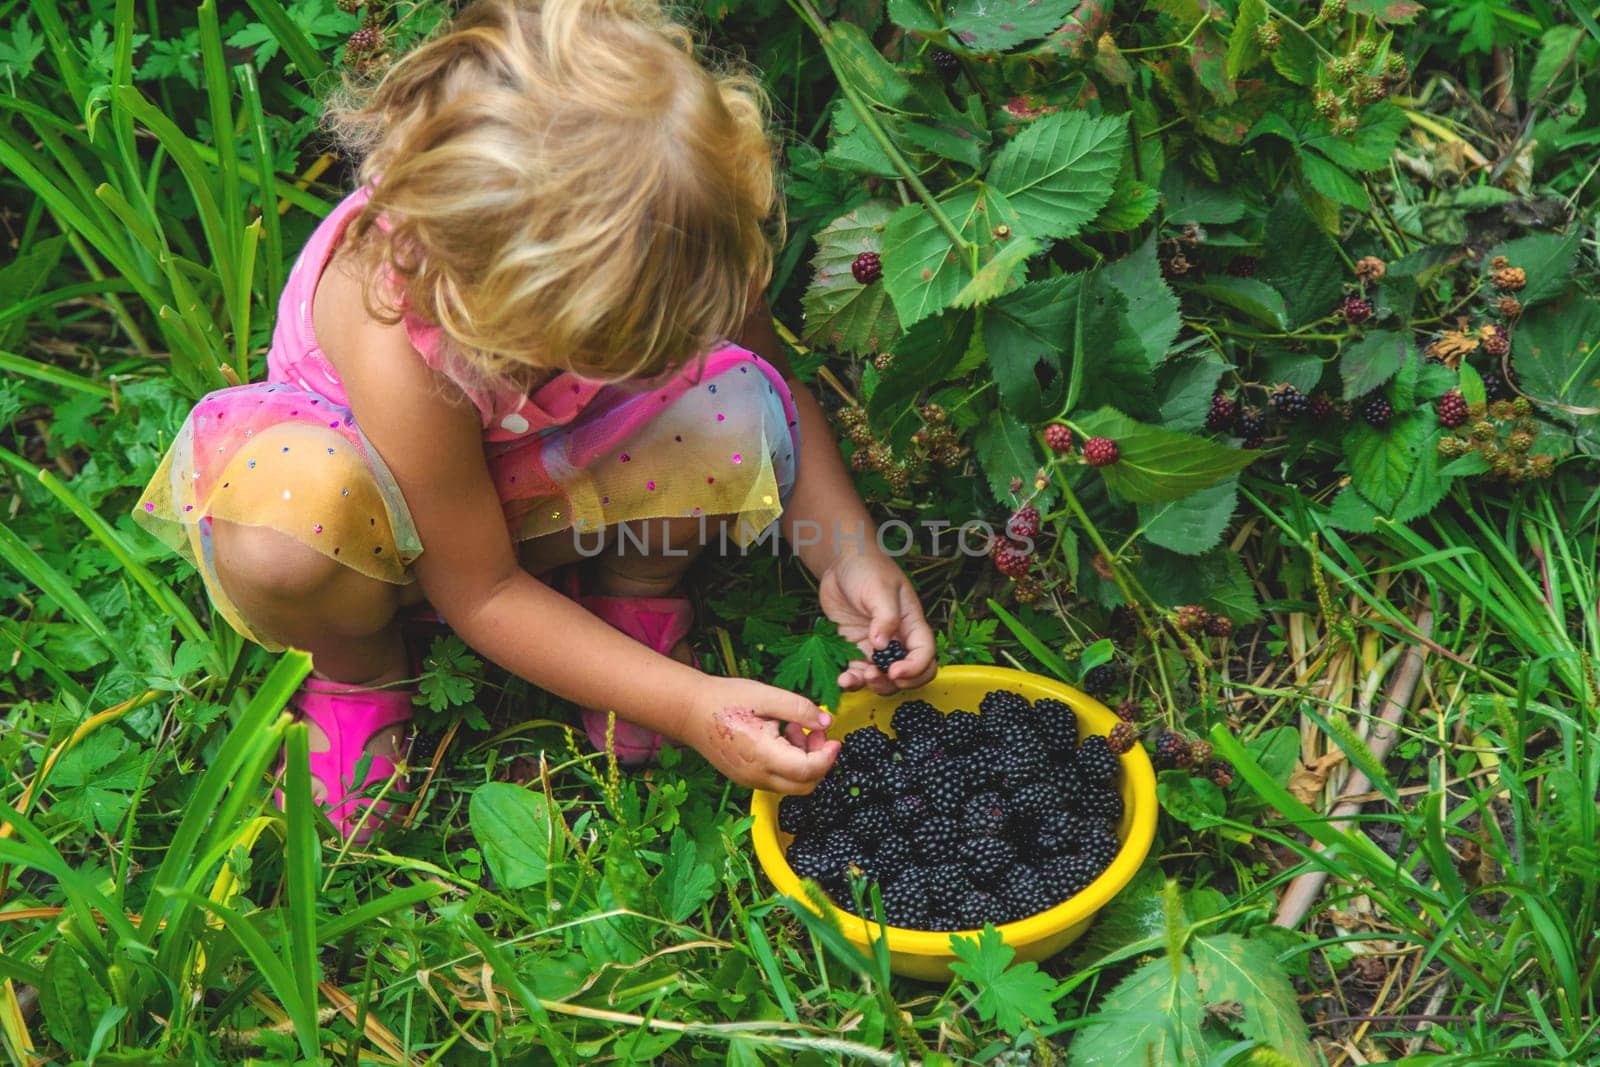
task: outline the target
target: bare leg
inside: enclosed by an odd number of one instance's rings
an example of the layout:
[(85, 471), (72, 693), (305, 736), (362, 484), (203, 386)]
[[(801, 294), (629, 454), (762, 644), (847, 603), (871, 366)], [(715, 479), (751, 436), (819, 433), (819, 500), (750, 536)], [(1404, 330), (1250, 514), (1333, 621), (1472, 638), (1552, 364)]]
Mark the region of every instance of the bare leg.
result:
[[(261, 633), (279, 643), (310, 652), (317, 676), (361, 688), (397, 681), (410, 673), (395, 613), (402, 603), (403, 588), (366, 577), (270, 528), (239, 525), (218, 520), (213, 524), (213, 556), (219, 580), (242, 614)], [(403, 741), (402, 730), (395, 726), (370, 738), (365, 749), (375, 756), (398, 758)], [(327, 751), (330, 740), (315, 724), (309, 724), (313, 751)], [(327, 794), (323, 782), (312, 783), (318, 800)]]

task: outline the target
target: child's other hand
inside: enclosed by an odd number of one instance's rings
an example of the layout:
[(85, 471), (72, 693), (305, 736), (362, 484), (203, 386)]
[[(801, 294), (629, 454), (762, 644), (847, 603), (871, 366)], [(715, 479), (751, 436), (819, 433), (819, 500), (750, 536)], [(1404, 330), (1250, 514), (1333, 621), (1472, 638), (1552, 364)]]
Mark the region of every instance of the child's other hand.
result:
[(842, 555), (823, 574), (818, 591), (823, 612), (838, 624), (840, 635), (855, 643), (866, 657), (898, 638), (908, 655), (890, 667), (886, 675), (867, 658), (851, 662), (837, 680), (841, 688), (852, 691), (866, 686), (883, 696), (930, 682), (936, 670), (934, 636), (923, 614), (919, 598), (901, 569), (892, 559), (875, 551)]
[(725, 775), (740, 785), (788, 794), (808, 794), (832, 766), (841, 745), (822, 734), (832, 718), (805, 697), (748, 679), (708, 678), (696, 705), (688, 741)]

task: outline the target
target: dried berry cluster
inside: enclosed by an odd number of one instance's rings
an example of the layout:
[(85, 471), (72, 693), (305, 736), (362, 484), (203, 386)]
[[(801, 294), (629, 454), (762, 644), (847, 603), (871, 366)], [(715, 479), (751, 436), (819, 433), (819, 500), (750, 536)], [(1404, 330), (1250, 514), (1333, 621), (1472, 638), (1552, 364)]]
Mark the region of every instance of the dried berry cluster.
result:
[(968, 453), (943, 408), (930, 402), (920, 409), (925, 425), (912, 435), (910, 455), (897, 455), (891, 446), (873, 435), (865, 409), (855, 405), (845, 406), (838, 414), (839, 425), (855, 447), (850, 464), (858, 471), (871, 471), (881, 474), (895, 493), (906, 493), (913, 484), (928, 481), (933, 466), (950, 469), (959, 467)]

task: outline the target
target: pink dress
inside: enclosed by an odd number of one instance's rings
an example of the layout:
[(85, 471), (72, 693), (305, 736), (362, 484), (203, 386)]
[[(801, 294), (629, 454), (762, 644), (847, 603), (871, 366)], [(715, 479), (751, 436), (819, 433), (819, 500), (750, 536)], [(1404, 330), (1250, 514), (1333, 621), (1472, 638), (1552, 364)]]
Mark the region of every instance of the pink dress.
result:
[[(602, 382), (563, 372), (529, 393), (485, 386), (452, 366), (437, 328), (408, 315), (403, 325), (424, 362), (468, 394), (481, 416), (485, 456), (513, 541), (567, 532), (575, 535), (628, 521), (702, 515), (727, 519), (730, 535), (744, 544), (775, 521), (794, 482), (798, 453), (797, 418), (790, 390), (775, 368), (744, 349), (727, 344), (683, 368), (646, 382)], [(211, 556), (211, 519), (271, 527), (365, 575), (399, 585), (413, 580), (410, 565), (424, 550), (399, 487), (380, 456), (361, 433), (338, 374), (318, 345), (311, 323), (312, 296), (331, 255), (370, 194), (363, 188), (343, 200), (316, 230), (287, 279), (268, 359), (268, 380), (209, 393), (192, 410), (134, 511), (140, 523), (197, 565), (216, 608), (242, 635), (275, 648), (247, 623), (217, 579)]]

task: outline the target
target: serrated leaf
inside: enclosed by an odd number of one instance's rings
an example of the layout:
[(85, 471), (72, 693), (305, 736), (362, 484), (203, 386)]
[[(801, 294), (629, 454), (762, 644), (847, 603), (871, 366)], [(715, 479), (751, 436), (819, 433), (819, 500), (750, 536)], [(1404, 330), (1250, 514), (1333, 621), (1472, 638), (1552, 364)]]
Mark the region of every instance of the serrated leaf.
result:
[(860, 253), (881, 251), (882, 231), (894, 207), (881, 199), (865, 203), (832, 222), (816, 234), (817, 250), (812, 259), (812, 279), (801, 301), (805, 314), (804, 338), (809, 342), (853, 354), (870, 355), (890, 348), (900, 334), (900, 324), (882, 282), (862, 286), (851, 274), (851, 266)]
[(1318, 65), (1316, 47), (1310, 36), (1285, 20), (1279, 22), (1281, 40), (1278, 49), (1271, 54), (1272, 65), (1279, 74), (1296, 85), (1307, 86), (1315, 82)]
[(1156, 253), (1156, 234), (1153, 230), (1137, 250), (1103, 268), (1105, 278), (1122, 293), (1127, 302), (1127, 318), (1141, 340), (1147, 360), (1153, 365), (1163, 361), (1182, 328), (1179, 299), (1162, 277)]
[[(885, 228), (883, 260), (884, 280), (903, 328), (948, 307), (973, 277), (964, 255), (956, 248), (931, 212), (919, 202), (898, 209)], [(940, 203), (945, 214), (965, 239), (977, 245), (980, 269), (1011, 243), (1030, 235), (1005, 196), (981, 184), (960, 190)]]
[(1406, 362), (1410, 343), (1408, 335), (1392, 331), (1376, 331), (1366, 335), (1346, 348), (1340, 359), (1340, 372), (1344, 385), (1344, 399), (1351, 400), (1365, 395), (1389, 381)]
[(1314, 353), (1304, 353), (1281, 351), (1263, 352), (1260, 361), (1264, 381), (1292, 385), (1303, 393), (1309, 394), (1315, 391), (1321, 379), (1324, 367), (1321, 358)]
[(87, 966), (70, 939), (54, 939), (44, 965), (38, 995), (46, 1026), (51, 1036), (65, 1048), (79, 1055), (87, 1054), (92, 1043), (96, 1022), (112, 1006), (110, 996)]
[(1073, 375), (1081, 380), (1073, 407), (1115, 406), (1138, 417), (1153, 417), (1156, 410), (1153, 369), (1145, 354), (1143, 338), (1129, 318), (1127, 301), (1101, 271), (1087, 279), (1078, 307), (1082, 320), (1074, 324)]
[(937, 34), (941, 28), (930, 7), (921, 0), (888, 0), (887, 13), (890, 20), (905, 29), (925, 35)]
[(1292, 191), (1284, 194), (1270, 211), (1266, 224), (1266, 249), (1259, 268), (1260, 277), (1283, 294), (1289, 313), (1289, 324), (1296, 327), (1323, 317), (1330, 312), (1342, 292), (1344, 262), (1336, 245), (1317, 224), (1298, 197)]
[(995, 1022), (1009, 1034), (1019, 1034), (1028, 1021), (1041, 1021), (1052, 1017), (1053, 1004), (1059, 993), (1058, 983), (1031, 961), (1013, 965), (1015, 952), (992, 925), (986, 925), (977, 937), (951, 937), (951, 950), (957, 957), (950, 970), (975, 988), (973, 1006), (983, 1020)]
[(1182, 555), (1199, 555), (1215, 547), (1229, 524), (1237, 504), (1237, 478), (1231, 478), (1214, 486), (1191, 493), (1179, 500), (1157, 505), (1147, 504), (1139, 506), (1140, 524), (1147, 540)]
[(1244, 1013), (1232, 1023), (1241, 1033), (1275, 1050), (1295, 1065), (1312, 1067), (1319, 1062), (1312, 1048), (1309, 1030), (1304, 1022), (1292, 983), (1272, 953), (1253, 941), (1234, 933), (1219, 933), (1192, 939), (1191, 947), (1200, 993), (1207, 1003), (1237, 1002)]
[[(899, 172), (884, 150), (861, 122), (847, 100), (841, 100), (835, 105), (828, 135), (828, 144), (822, 160), (828, 168), (854, 175), (885, 178), (899, 177)], [(895, 139), (898, 120), (895, 116), (879, 115), (879, 120), (891, 140)]]
[(1006, 51), (1026, 42), (1042, 38), (1062, 25), (1075, 5), (1074, 0), (957, 0), (949, 9), (946, 28), (962, 46), (975, 53), (988, 54)]
[(1276, 330), (1288, 328), (1288, 308), (1283, 294), (1260, 279), (1235, 277), (1223, 275), (1191, 288), (1193, 292), (1239, 311), (1256, 324)]
[(1570, 287), (1578, 246), (1578, 229), (1574, 228), (1567, 234), (1536, 234), (1503, 243), (1491, 250), (1484, 260), (1484, 275), (1492, 273), (1490, 263), (1496, 256), (1504, 256), (1511, 266), (1522, 268), (1528, 277), (1526, 287), (1515, 294), (1525, 310), (1561, 295)]
[(1206, 1043), (1201, 1027), (1204, 1016), (1196, 973), (1185, 958), (1176, 964), (1158, 958), (1140, 966), (1101, 1000), (1098, 1011), (1078, 1030), (1068, 1050), (1068, 1067), (1126, 1067), (1132, 1063), (1145, 1067), (1186, 1067), (1202, 1063)]
[(1334, 500), (1328, 511), (1328, 521), (1336, 528), (1352, 532), (1374, 532), (1379, 516), (1378, 510), (1353, 487), (1345, 487)]
[(1217, 382), (1231, 366), (1209, 352), (1200, 357), (1177, 359), (1168, 362), (1158, 369), (1157, 387), (1161, 424), (1168, 429), (1187, 432), (1200, 430), (1204, 426)]
[(1265, 23), (1267, 14), (1266, 6), (1263, 0), (1241, 0), (1229, 39), (1226, 60), (1226, 72), (1229, 78), (1236, 78), (1252, 69), (1261, 59), (1263, 54), (1256, 36), (1257, 29)]
[(881, 107), (893, 110), (904, 101), (911, 90), (911, 82), (880, 53), (862, 28), (848, 21), (838, 20), (828, 24), (820, 36), (824, 48), (843, 81), (847, 80), (853, 89), (868, 101)]
[(1162, 189), (1167, 206), (1166, 217), (1168, 222), (1222, 225), (1238, 221), (1245, 216), (1246, 206), (1235, 190), (1195, 179), (1184, 167), (1172, 166), (1163, 174)]
[(1413, 474), (1420, 462), (1423, 449), (1433, 449), (1432, 430), (1437, 427), (1437, 418), (1430, 411), (1416, 411), (1395, 418), (1386, 430), (1377, 430), (1363, 421), (1354, 422), (1343, 440), (1346, 462), (1354, 486), (1382, 515), (1390, 515), (1400, 508)]
[(499, 884), (509, 890), (543, 884), (554, 858), (564, 851), (565, 838), (555, 825), (561, 817), (544, 794), (506, 782), (490, 782), (479, 786), (473, 793), (469, 806), (469, 823), (480, 850)]
[[(1004, 408), (1031, 423), (1060, 407), (1065, 392), (1064, 355), (1068, 346), (1082, 275), (1063, 275), (1044, 281), (1031, 283), (994, 302), (984, 312), (983, 340)], [(1042, 387), (1038, 371), (1043, 366), (1054, 378), (1049, 388)]]
[(1315, 190), (1325, 196), (1357, 210), (1365, 210), (1370, 207), (1370, 197), (1365, 188), (1360, 182), (1336, 164), (1314, 151), (1302, 150), (1298, 154), (1304, 176)]
[(1074, 235), (1097, 214), (1110, 198), (1127, 140), (1126, 120), (1121, 116), (1092, 117), (1081, 111), (1062, 111), (1040, 118), (1011, 140), (996, 157), (989, 170), (989, 182), (1006, 195), (1029, 232), (1037, 236), (1062, 238)]
[(1237, 100), (1237, 87), (1234, 79), (1227, 70), (1228, 43), (1217, 29), (1210, 25), (1204, 25), (1194, 34), (1188, 52), (1188, 64), (1195, 76), (1196, 81), (1220, 104), (1229, 104)]
[(662, 901), (666, 918), (679, 923), (687, 921), (716, 891), (718, 884), (716, 872), (710, 865), (700, 860), (694, 846), (681, 826), (674, 828), (666, 853), (657, 885), (662, 892)]
[(1417, 16), (1427, 9), (1424, 5), (1413, 0), (1349, 0), (1348, 9), (1351, 13), (1368, 16), (1379, 22), (1393, 24), (1407, 24), (1413, 22)]
[(1469, 406), (1481, 405), (1486, 403), (1486, 390), (1484, 382), (1477, 370), (1467, 363), (1463, 362), (1459, 369), (1459, 389)]
[(1591, 435), (1600, 429), (1600, 333), (1600, 302), (1590, 299), (1575, 299), (1526, 317), (1514, 334), (1513, 351), (1521, 388), (1537, 402), (1552, 409), (1552, 414)]
[(1014, 478), (1020, 478), (1029, 485), (1039, 465), (1039, 457), (1028, 428), (1011, 413), (1002, 408), (997, 410), (977, 433), (974, 444), (979, 461), (987, 477), (992, 495), (997, 502), (1008, 505), (1014, 501), (1009, 486)]
[(1000, 249), (951, 300), (951, 305), (958, 308), (974, 308), (984, 305), (1021, 285), (1026, 261), (1044, 248), (1032, 237), (1018, 236), (1001, 243)]
[(1136, 574), (1144, 587), (1160, 605), (1201, 604), (1238, 622), (1254, 621), (1262, 615), (1252, 583), (1238, 554), (1224, 545), (1198, 556), (1185, 556), (1155, 545), (1149, 545), (1137, 565)]
[(882, 424), (899, 415), (922, 391), (949, 377), (957, 368), (972, 339), (973, 315), (957, 311), (948, 311), (941, 315), (922, 320), (899, 338), (893, 348), (894, 358), (882, 375), (866, 406), (874, 423)]
[(1105, 436), (1116, 442), (1121, 453), (1117, 463), (1098, 469), (1115, 494), (1132, 503), (1161, 503), (1178, 499), (1190, 493), (1209, 488), (1243, 469), (1260, 454), (1254, 451), (1234, 449), (1210, 440), (1139, 423), (1112, 408), (1103, 408), (1077, 421), (1086, 436)]
[(768, 650), (779, 658), (772, 679), (772, 684), (792, 691), (808, 693), (820, 704), (835, 704), (839, 694), (837, 678), (847, 662), (860, 651), (855, 646), (838, 635), (835, 624), (821, 616), (815, 619), (810, 633), (794, 635), (774, 643)]

